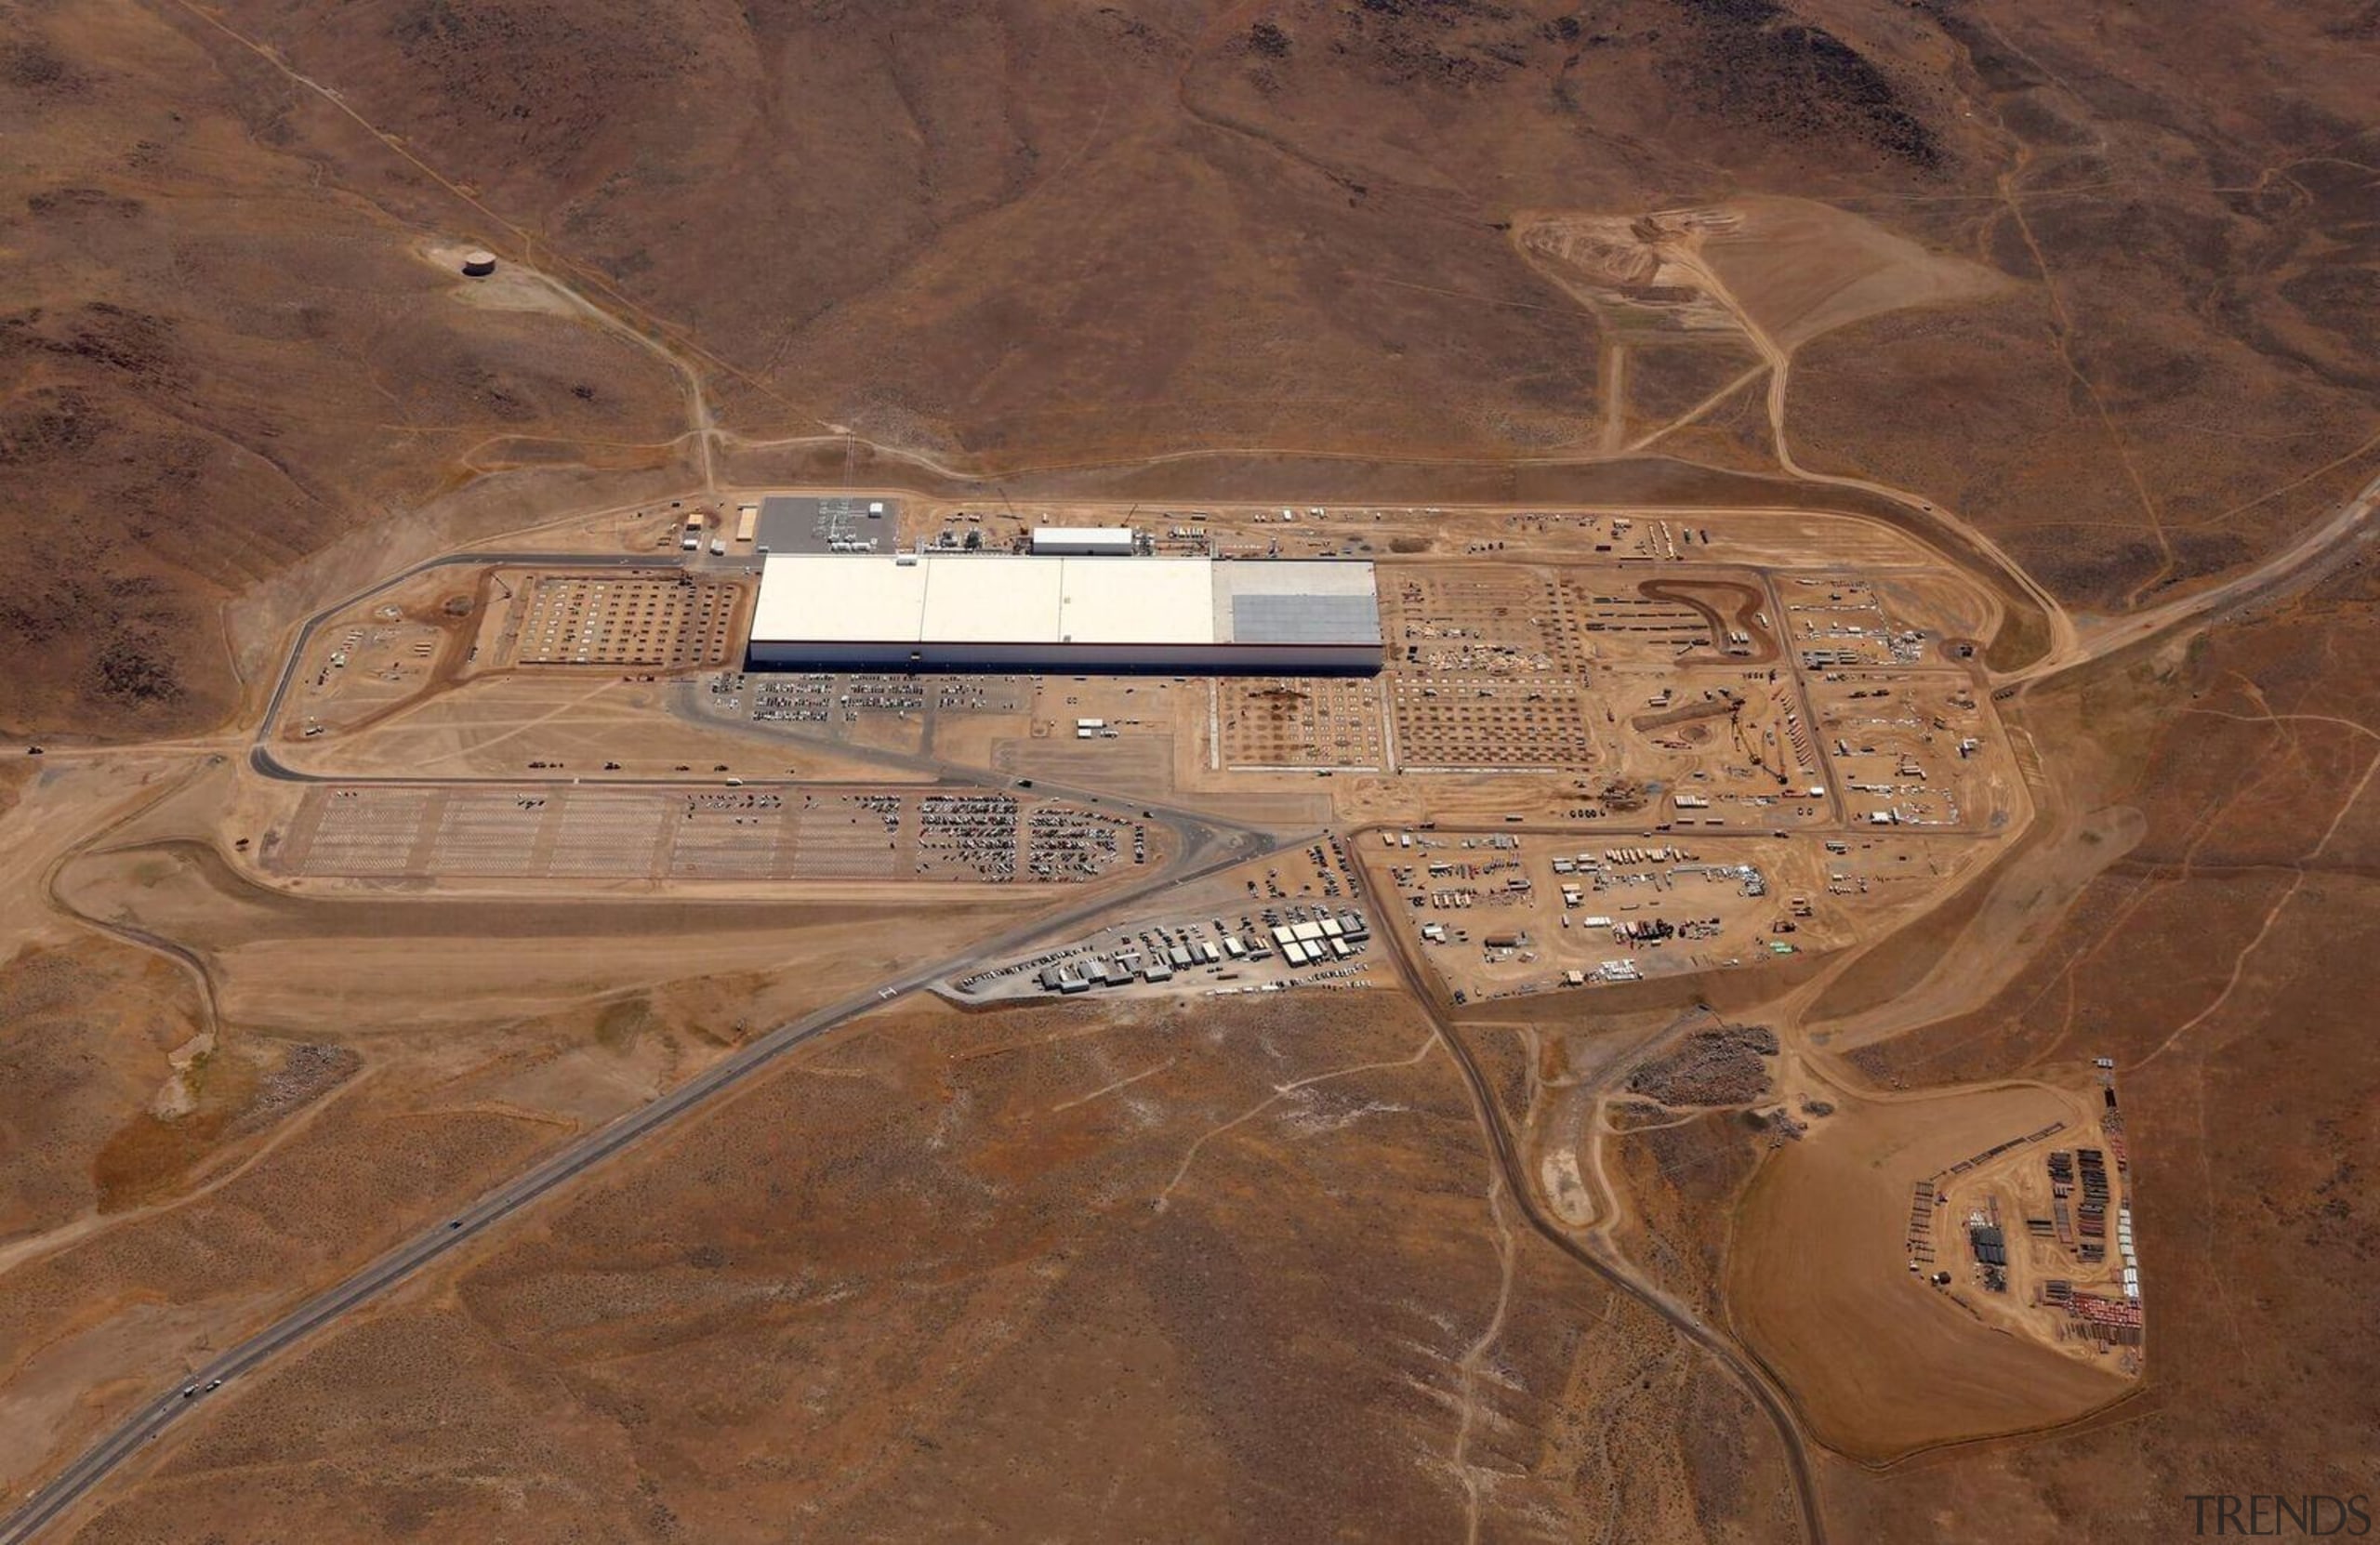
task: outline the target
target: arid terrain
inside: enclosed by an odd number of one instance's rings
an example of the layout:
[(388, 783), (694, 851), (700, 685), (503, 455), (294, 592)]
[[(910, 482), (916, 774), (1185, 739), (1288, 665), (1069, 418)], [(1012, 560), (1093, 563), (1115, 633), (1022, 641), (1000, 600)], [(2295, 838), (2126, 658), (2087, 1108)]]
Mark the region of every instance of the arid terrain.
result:
[[(2367, 1022), (2380, 928), (2380, 11), (2366, 0), (2206, 8), (1819, 0), (1289, 0), (1258, 7), (132, 0), (0, 8), (0, 1542), (307, 1539), (2149, 1540), (2192, 1536), (2202, 1498), (2366, 1499), (2375, 1450), (2380, 1062)], [(1040, 525), (1129, 525), (1150, 555), (1362, 561), (1377, 572), (1378, 674), (1281, 677), (747, 670), (769, 496), (881, 501), (884, 546), (1011, 551)]]

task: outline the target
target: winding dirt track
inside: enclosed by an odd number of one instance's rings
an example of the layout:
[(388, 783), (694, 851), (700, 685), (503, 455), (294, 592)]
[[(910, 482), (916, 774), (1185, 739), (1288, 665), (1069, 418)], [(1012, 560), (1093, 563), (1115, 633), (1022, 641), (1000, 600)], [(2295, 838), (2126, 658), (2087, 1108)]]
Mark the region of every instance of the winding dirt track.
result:
[[(1424, 1013), (1460, 1068), (1505, 1187), (1536, 1234), (1616, 1290), (1637, 1301), (1716, 1361), (1757, 1404), (1775, 1428), (1786, 1459), (1805, 1538), (1811, 1545), (1824, 1545), (1827, 1534), (1808, 1436), (1782, 1385), (1759, 1359), (1705, 1324), (1689, 1308), (1631, 1273), (1624, 1261), (1606, 1256), (1568, 1232), (1549, 1213), (1498, 1110), (1486, 1073), (1447, 1013), (1402, 930), (1390, 925), (1380, 931), (1402, 983)], [(1372, 825), (1347, 833), (1351, 845), (1383, 828)]]

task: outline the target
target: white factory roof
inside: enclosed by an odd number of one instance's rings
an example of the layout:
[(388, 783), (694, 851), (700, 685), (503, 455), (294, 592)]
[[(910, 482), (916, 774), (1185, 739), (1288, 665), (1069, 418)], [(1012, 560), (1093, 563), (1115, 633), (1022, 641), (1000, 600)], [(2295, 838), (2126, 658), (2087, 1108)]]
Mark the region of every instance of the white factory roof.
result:
[(1130, 526), (1104, 526), (1101, 527), (1044, 525), (1033, 528), (1030, 538), (1035, 546), (1098, 548), (1119, 548), (1126, 552), (1132, 551), (1136, 535)]
[[(921, 627), (929, 570), (921, 563), (899, 564), (887, 559), (772, 552), (766, 558), (753, 627), (755, 638), (793, 637), (866, 640), (916, 639)], [(819, 566), (832, 561), (838, 567), (831, 583), (826, 583)]]
[(1210, 562), (1203, 559), (1139, 558), (1127, 560), (1087, 558), (1049, 560), (1065, 569), (1058, 623), (1059, 641), (1126, 643), (1209, 643), (1220, 640), (1213, 623), (1214, 588)]
[[(920, 560), (911, 566), (926, 575), (922, 612), (916, 637), (928, 640), (968, 640), (990, 642), (1036, 642), (1047, 638), (1051, 618), (1060, 613), (1065, 560), (1055, 558), (1020, 558), (1001, 565), (998, 584), (972, 583), (965, 571)], [(830, 572), (839, 584), (842, 571), (840, 564)]]
[(920, 555), (768, 553), (752, 627), (753, 640), (865, 643), (1041, 642), (1088, 644), (1369, 643), (1381, 639), (1371, 563), (1352, 561), (1031, 556), (959, 553)]

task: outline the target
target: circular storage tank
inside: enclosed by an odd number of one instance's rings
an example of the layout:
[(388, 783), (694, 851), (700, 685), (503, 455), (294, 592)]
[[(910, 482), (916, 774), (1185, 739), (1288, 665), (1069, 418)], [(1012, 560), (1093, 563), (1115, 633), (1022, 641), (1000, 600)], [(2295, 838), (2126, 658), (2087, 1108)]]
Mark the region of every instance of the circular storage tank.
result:
[(490, 275), (495, 271), (497, 259), (493, 253), (483, 250), (474, 250), (465, 255), (462, 263), (462, 272), (468, 276), (479, 277)]

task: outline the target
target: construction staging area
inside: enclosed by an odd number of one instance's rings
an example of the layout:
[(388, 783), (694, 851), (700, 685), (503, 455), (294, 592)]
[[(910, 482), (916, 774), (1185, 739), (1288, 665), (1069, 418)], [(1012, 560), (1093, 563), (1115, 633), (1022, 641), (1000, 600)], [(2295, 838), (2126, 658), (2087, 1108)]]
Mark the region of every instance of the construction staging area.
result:
[[(317, 885), (1027, 884), (1090, 880), (1145, 865), (1164, 825), (1030, 792), (1037, 781), (1117, 798), (1363, 828), (1348, 884), (1458, 1002), (1480, 1002), (1754, 967), (1831, 951), (1940, 893), (2025, 817), (2021, 781), (1967, 642), (1992, 630), (1992, 602), (1906, 539), (1810, 515), (1783, 541), (1766, 522), (1581, 514), (1244, 508), (1136, 514), (1100, 507), (994, 513), (891, 496), (766, 494), (713, 511), (671, 509), (620, 548), (477, 564), (459, 554), (361, 597), (302, 640), (266, 746), (317, 780), (246, 855), (263, 877)], [(1252, 915), (1246, 946), (1302, 980), (1341, 960), (1289, 961)], [(1129, 973), (1108, 961), (1056, 984), (1080, 990)], [(1193, 961), (1254, 983), (1268, 960)]]
[(1575, 840), (1493, 831), (1382, 830), (1362, 855), (1377, 893), (1396, 897), (1399, 916), (1420, 941), (1422, 956), (1463, 1001), (1732, 968), (1831, 944), (1848, 936), (1845, 908), (1827, 901), (1809, 844), (1758, 837), (1702, 842), (1616, 842), (1585, 848)]
[(1216, 878), (1154, 912), (1110, 920), (1096, 931), (974, 967), (947, 980), (943, 988), (954, 1000), (975, 1006), (1046, 997), (1232, 997), (1294, 990), (1346, 990), (1381, 984), (1382, 977), (1370, 911), (1354, 903), (1363, 891), (1348, 851), (1338, 838), (1327, 838), (1292, 855), (1286, 852)]
[(1236, 771), (1329, 768), (1378, 772), (1386, 767), (1384, 718), (1378, 682), (1368, 680), (1279, 677), (1235, 679), (1218, 685), (1217, 755), (1223, 765)]
[(2087, 1360), (2113, 1354), (2126, 1372), (2138, 1372), (2145, 1342), (2144, 1288), (2132, 1217), (2129, 1156), (2112, 1077), (2102, 1072), (2103, 1112), (2095, 1122), (2056, 1122), (2003, 1142), (1913, 1183), (1908, 1248), (1911, 1275), (1996, 1324)]
[[(1492, 996), (1616, 982), (1822, 949), (1960, 873), (1976, 850), (1921, 839), (1989, 838), (2023, 825), (2023, 787), (1966, 641), (1992, 630), (1996, 601), (1909, 539), (1844, 518), (1239, 507), (1150, 511), (1095, 506), (992, 512), (910, 497), (766, 493), (708, 508), (670, 508), (603, 542), (538, 559), (440, 559), (324, 616), (300, 642), (262, 745), (315, 779), (475, 780), (468, 794), (309, 798), (254, 855), (285, 875), (509, 878), (823, 878), (843, 871), (954, 878), (948, 858), (907, 852), (915, 813), (877, 854), (829, 856), (837, 837), (783, 786), (841, 780), (1054, 784), (1193, 807), (1295, 811), (1345, 825), (1447, 826), (1411, 875), (1419, 906), (1397, 906), (1391, 927), (1446, 922), (1425, 957), (1465, 992)], [(1687, 918), (1564, 906), (1554, 857), (1575, 866), (1624, 848), (1732, 870), (1750, 843), (1765, 891)], [(1524, 837), (1528, 889), (1433, 886), (1437, 844), (1511, 827), (1576, 830), (1578, 842)], [(605, 800), (605, 784), (705, 785), (753, 784), (729, 816), (673, 787)], [(575, 786), (518, 809), (501, 783), (561, 774)], [(1467, 918), (1432, 918), (1431, 894), (1460, 895)]]
[(694, 577), (682, 573), (599, 576), (531, 573), (521, 575), (520, 625), (499, 642), (497, 659), (525, 665), (604, 665), (681, 668), (721, 664), (727, 659), (745, 589), (730, 580)]

